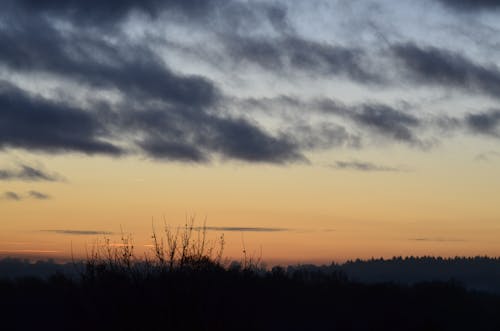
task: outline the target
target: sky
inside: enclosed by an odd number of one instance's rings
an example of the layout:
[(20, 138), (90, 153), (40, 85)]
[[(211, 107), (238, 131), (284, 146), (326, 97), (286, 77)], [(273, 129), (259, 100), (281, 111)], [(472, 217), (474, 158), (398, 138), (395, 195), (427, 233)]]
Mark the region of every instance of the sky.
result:
[(207, 224), (211, 241), (224, 233), (226, 256), (240, 258), (243, 250), (266, 261), (314, 263), (360, 258), (423, 255), (441, 256), (500, 255), (500, 56), (500, 1), (490, 0), (377, 0), (244, 1), (240, 0), (120, 0), (103, 2), (95, 0), (1, 0), (0, 5), (0, 256), (67, 258), (71, 254), (82, 256), (106, 237), (119, 243), (121, 233), (131, 233), (138, 255), (150, 252), (152, 228), (161, 233), (165, 224), (176, 228), (194, 217), (197, 225)]

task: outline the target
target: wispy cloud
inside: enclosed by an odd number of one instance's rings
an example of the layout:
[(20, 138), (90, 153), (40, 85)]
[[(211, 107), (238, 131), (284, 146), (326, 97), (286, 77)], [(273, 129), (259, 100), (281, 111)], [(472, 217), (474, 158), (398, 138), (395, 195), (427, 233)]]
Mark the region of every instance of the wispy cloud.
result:
[(343, 170), (352, 170), (366, 172), (398, 172), (405, 171), (402, 167), (393, 167), (375, 164), (370, 162), (358, 161), (336, 161), (334, 165), (330, 165), (331, 168)]
[(46, 200), (51, 199), (51, 196), (47, 194), (41, 192), (35, 191), (31, 190), (33, 191), (29, 191), (28, 194), (31, 198), (39, 200)]
[(28, 198), (30, 199), (41, 200), (47, 200), (51, 199), (51, 196), (45, 193), (33, 190), (32, 190), (24, 194), (20, 194), (12, 191), (8, 191), (4, 192), (2, 196), (0, 196), (2, 199), (6, 200), (19, 201), (24, 200)]
[(47, 232), (65, 235), (84, 235), (82, 236), (91, 235), (111, 235), (114, 233), (112, 232), (107, 231), (89, 230), (71, 230), (64, 229), (60, 230), (41, 230), (41, 232)]
[(56, 173), (48, 173), (43, 169), (33, 166), (25, 164), (18, 164), (17, 168), (11, 169), (0, 169), (0, 180), (10, 180), (33, 181), (47, 181), (51, 182), (60, 181), (64, 181), (64, 178), (60, 175)]
[(2, 196), (4, 200), (20, 201), (22, 199), (21, 196), (16, 193), (11, 191), (6, 191), (8, 192), (4, 192)]

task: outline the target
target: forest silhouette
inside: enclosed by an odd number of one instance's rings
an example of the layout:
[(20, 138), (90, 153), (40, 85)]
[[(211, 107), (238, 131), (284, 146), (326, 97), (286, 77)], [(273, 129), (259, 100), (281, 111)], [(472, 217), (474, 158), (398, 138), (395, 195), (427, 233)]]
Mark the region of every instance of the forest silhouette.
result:
[[(482, 257), (446, 259), (436, 258), (394, 258), (390, 260), (351, 261), (342, 265), (318, 266), (307, 265), (284, 267), (263, 268), (259, 260), (249, 258), (244, 254), (241, 261), (229, 263), (222, 258), (224, 240), (207, 241), (205, 228), (196, 228), (191, 224), (181, 229), (166, 228), (163, 239), (153, 233), (153, 255), (143, 259), (136, 259), (130, 237), (122, 236), (123, 245), (113, 246), (108, 241), (90, 252), (86, 260), (64, 265), (48, 262), (31, 263), (13, 258), (0, 261), (0, 310), (2, 330), (455, 330), (500, 330), (500, 296), (492, 284), (484, 290), (474, 288), (453, 277), (445, 278), (455, 272), (464, 272), (468, 275), (494, 274), (498, 279), (500, 260)], [(387, 280), (391, 273), (400, 279)], [(39, 271), (28, 276), (28, 269)], [(441, 270), (441, 274), (430, 272), (436, 269)], [(479, 264), (484, 268), (477, 270)]]

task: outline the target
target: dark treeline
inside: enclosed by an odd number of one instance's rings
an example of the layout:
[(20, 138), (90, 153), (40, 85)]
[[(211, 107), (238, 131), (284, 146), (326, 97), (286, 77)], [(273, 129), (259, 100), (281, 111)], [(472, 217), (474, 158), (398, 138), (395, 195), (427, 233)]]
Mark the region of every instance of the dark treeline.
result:
[[(241, 262), (223, 263), (224, 236), (213, 242), (206, 239), (206, 227), (197, 228), (192, 220), (183, 229), (166, 227), (162, 238), (153, 231), (153, 248), (149, 257), (135, 258), (131, 236), (122, 235), (122, 245), (113, 245), (107, 240), (93, 249), (84, 261), (59, 265), (52, 261), (32, 263), (26, 261), (11, 259), (0, 261), (0, 305), (0, 330), (21, 330), (198, 330), (360, 330), (427, 330), (500, 330), (500, 294), (474, 290), (463, 285), (465, 280), (473, 280), (491, 289), (499, 269), (500, 260), (487, 258), (455, 259), (414, 258), (349, 262), (342, 265), (278, 267), (264, 269), (259, 261), (254, 260), (244, 252)], [(391, 273), (401, 279), (390, 278)]]
[(379, 282), (396, 281), (409, 284), (417, 282), (437, 280), (442, 281), (453, 279), (458, 281), (470, 289), (500, 293), (500, 258), (478, 257), (457, 257), (453, 258), (415, 257), (410, 257), (404, 258), (398, 257), (390, 260), (379, 259), (375, 260), (349, 262), (343, 265), (342, 269), (354, 279), (364, 282)]
[[(143, 263), (127, 264), (127, 259), (115, 260), (90, 260), (80, 264), (59, 266), (61, 270), (46, 277), (13, 277), (0, 281), (0, 325), (2, 330), (454, 330), (500, 330), (500, 295), (469, 290), (456, 281), (427, 281), (410, 285), (387, 282), (375, 284), (362, 283), (351, 279), (335, 265), (320, 267), (307, 266), (282, 268), (277, 266), (269, 270), (259, 269), (256, 264), (234, 263), (226, 266), (200, 255), (197, 259), (189, 255), (184, 261), (173, 264)], [(377, 270), (382, 266), (399, 270), (395, 265), (409, 263), (437, 265), (444, 264), (499, 264), (498, 260), (481, 258), (444, 260), (431, 258), (407, 259), (395, 259), (389, 260), (358, 261), (346, 263), (343, 267)], [(26, 267), (26, 261), (2, 260), (2, 269), (6, 263)], [(30, 264), (43, 271), (51, 263)], [(64, 268), (73, 268), (70, 274), (63, 274)]]
[(352, 280), (365, 283), (373, 283), (392, 282), (404, 284), (413, 284), (426, 281), (446, 281), (453, 280), (460, 283), (468, 289), (490, 292), (500, 294), (500, 258), (478, 257), (456, 257), (452, 258), (432, 257), (394, 257), (390, 259), (377, 259), (349, 261), (345, 263), (326, 266), (303, 265), (296, 267), (287, 267), (290, 272), (298, 268), (313, 270), (327, 273), (333, 271), (342, 271)]
[[(353, 281), (364, 283), (383, 283), (390, 282), (408, 285), (428, 281), (440, 281), (445, 282), (451, 280), (461, 284), (468, 289), (496, 293), (500, 293), (500, 258), (481, 257), (456, 257), (452, 258), (430, 257), (394, 257), (390, 259), (377, 259), (349, 261), (343, 264), (319, 265), (297, 265), (285, 267), (285, 274), (290, 275), (301, 270), (328, 274), (340, 271)], [(76, 276), (84, 267), (83, 262), (71, 263), (57, 263), (52, 260), (32, 262), (26, 259), (5, 258), (0, 260), (0, 278), (37, 277), (47, 278), (57, 272), (72, 276)]]

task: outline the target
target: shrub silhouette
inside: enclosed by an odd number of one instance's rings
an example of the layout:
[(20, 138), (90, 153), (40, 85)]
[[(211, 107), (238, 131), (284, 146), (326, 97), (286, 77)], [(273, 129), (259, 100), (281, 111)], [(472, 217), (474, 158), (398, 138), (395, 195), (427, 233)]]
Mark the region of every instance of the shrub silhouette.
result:
[(105, 238), (104, 243), (97, 242), (87, 254), (84, 264), (84, 268), (80, 272), (83, 280), (94, 279), (107, 274), (121, 275), (123, 277), (139, 278), (179, 271), (197, 271), (223, 269), (223, 262), (224, 236), (222, 235), (215, 241), (207, 240), (207, 228), (205, 223), (202, 227), (196, 227), (194, 218), (190, 218), (183, 228), (173, 228), (165, 223), (164, 230), (164, 236), (159, 235), (154, 228), (151, 235), (153, 256), (147, 255), (141, 260), (135, 257), (132, 235), (121, 233), (121, 243), (116, 245), (111, 243), (110, 238)]

